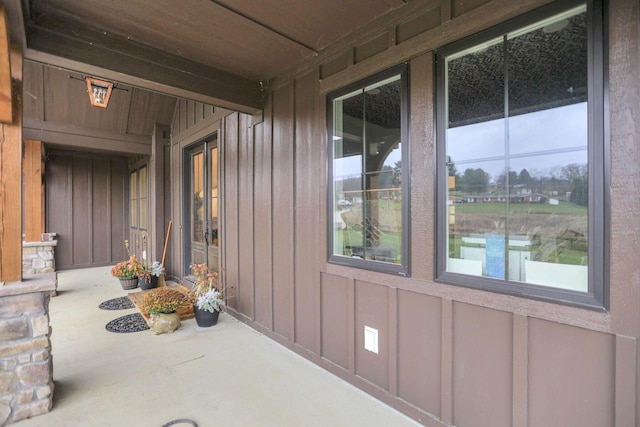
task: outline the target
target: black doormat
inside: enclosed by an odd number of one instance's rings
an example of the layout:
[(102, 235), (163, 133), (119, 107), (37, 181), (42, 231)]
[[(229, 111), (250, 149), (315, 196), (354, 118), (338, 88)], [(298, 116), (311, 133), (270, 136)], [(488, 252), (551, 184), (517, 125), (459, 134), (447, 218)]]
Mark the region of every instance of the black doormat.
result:
[(129, 309), (134, 308), (134, 305), (130, 299), (126, 296), (120, 297), (108, 300), (100, 304), (98, 308), (105, 310), (118, 310)]
[(108, 323), (105, 327), (107, 331), (117, 333), (128, 333), (142, 331), (150, 329), (142, 315), (139, 313), (135, 313), (126, 315), (113, 320)]

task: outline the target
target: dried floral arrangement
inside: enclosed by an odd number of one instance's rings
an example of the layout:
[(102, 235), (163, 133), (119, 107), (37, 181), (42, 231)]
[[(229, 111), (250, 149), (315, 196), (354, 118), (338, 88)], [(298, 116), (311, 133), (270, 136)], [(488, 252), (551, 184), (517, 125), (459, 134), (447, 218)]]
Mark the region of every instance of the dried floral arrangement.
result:
[(199, 309), (205, 310), (210, 312), (223, 310), (226, 306), (226, 300), (230, 297), (227, 294), (227, 288), (223, 283), (224, 269), (221, 274), (209, 271), (208, 266), (204, 264), (194, 264), (190, 266), (192, 274), (196, 279), (190, 293), (191, 302), (196, 305)]

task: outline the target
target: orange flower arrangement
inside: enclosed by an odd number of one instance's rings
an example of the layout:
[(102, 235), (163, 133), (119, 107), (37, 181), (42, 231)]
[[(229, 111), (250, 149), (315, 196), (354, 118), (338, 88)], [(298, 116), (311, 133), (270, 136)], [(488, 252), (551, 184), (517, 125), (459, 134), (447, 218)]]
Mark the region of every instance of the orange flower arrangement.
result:
[(141, 264), (133, 254), (127, 261), (122, 261), (116, 264), (111, 270), (111, 275), (118, 278), (125, 279), (129, 279), (137, 277), (143, 268), (142, 263)]
[(145, 312), (151, 315), (161, 313), (169, 313), (173, 312), (189, 303), (189, 297), (182, 293), (169, 287), (163, 287), (144, 296), (142, 303), (142, 307)]

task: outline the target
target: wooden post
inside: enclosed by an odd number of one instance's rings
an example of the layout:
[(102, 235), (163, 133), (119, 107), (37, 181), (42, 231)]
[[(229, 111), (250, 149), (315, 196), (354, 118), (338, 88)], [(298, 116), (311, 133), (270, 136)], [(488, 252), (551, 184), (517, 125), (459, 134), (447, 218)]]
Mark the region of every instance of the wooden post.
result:
[[(22, 281), (22, 217), (21, 213), (22, 201), (22, 100), (22, 52), (18, 49), (11, 49), (11, 70), (13, 94), (12, 100), (13, 121), (9, 124), (0, 124), (0, 282)], [(8, 41), (6, 36), (0, 35), (0, 45), (7, 45)], [(4, 13), (0, 13), (0, 21), (4, 20)]]
[(11, 73), (8, 28), (4, 6), (0, 3), (0, 123), (13, 123), (13, 116), (12, 118), (13, 109), (12, 100), (13, 96), (11, 80)]
[(42, 233), (45, 231), (45, 209), (44, 204), (43, 177), (42, 145), (41, 141), (29, 140), (24, 140), (24, 147), (23, 169), (24, 175), (24, 215), (25, 241), (30, 242), (40, 241)]

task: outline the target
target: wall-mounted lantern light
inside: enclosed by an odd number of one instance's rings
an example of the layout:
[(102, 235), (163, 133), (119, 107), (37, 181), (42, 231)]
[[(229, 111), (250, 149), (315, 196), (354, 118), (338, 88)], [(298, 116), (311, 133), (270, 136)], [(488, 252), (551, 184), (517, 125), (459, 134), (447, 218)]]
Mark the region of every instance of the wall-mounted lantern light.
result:
[(85, 78), (90, 99), (91, 105), (103, 108), (107, 108), (110, 97), (113, 87), (113, 83), (89, 77)]

